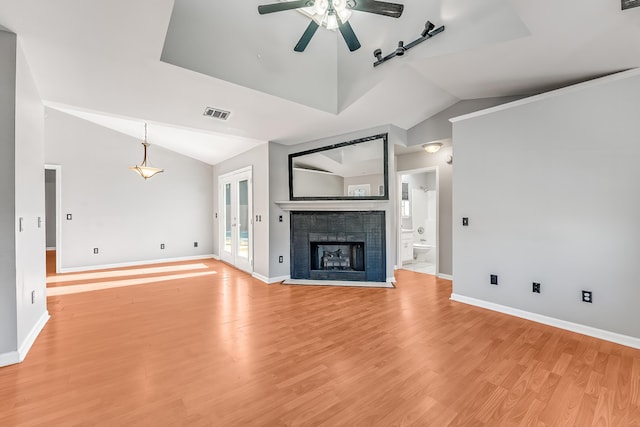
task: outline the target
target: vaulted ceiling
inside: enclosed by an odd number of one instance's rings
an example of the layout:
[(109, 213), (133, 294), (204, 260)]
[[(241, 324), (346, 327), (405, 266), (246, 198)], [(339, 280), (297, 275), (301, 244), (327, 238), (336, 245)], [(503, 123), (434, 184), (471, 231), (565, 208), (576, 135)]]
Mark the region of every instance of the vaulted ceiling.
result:
[[(350, 53), (338, 32), (320, 28), (304, 53), (292, 51), (310, 19), (294, 10), (259, 16), (256, 6), (277, 0), (251, 1), (189, 0), (63, 0), (0, 0), (0, 24), (17, 34), (43, 99), (49, 106), (142, 139), (144, 122), (149, 122), (149, 142), (214, 164), (266, 141), (292, 144), (385, 124), (407, 129), (462, 99), (531, 94), (604, 74), (640, 66), (640, 7), (622, 11), (619, 1), (573, 0), (404, 0), (404, 14), (398, 19), (355, 11), (349, 20), (363, 47)], [(373, 50), (379, 48), (387, 55), (401, 39), (407, 43), (417, 38), (428, 20), (447, 27), (443, 33), (408, 51), (406, 55), (373, 68)], [(227, 121), (203, 117), (205, 106), (232, 112)]]

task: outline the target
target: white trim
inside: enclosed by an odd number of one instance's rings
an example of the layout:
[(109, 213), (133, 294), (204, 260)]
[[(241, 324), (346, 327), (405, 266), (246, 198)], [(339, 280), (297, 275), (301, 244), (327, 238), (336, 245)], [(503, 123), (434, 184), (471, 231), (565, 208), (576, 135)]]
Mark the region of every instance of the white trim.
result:
[(267, 284), (279, 283), (285, 280), (289, 280), (290, 276), (289, 275), (270, 278), (254, 272), (251, 276)]
[(20, 363), (20, 357), (18, 352), (16, 351), (12, 351), (4, 353), (0, 353), (0, 367), (2, 367)]
[(252, 172), (253, 165), (250, 165), (233, 171), (218, 175), (217, 179), (220, 180), (222, 177), (222, 179), (231, 177), (236, 174), (247, 172)]
[(38, 320), (29, 333), (18, 350), (19, 358), (19, 362), (25, 361), (24, 360), (35, 341), (38, 336), (50, 318), (48, 311), (45, 311)]
[(389, 283), (396, 283), (396, 281), (395, 276), (390, 276), (392, 277), (387, 277), (386, 282)]
[(0, 367), (21, 363), (25, 358), (38, 336), (46, 324), (50, 317), (49, 313), (45, 311), (29, 333), (20, 347), (18, 351), (12, 351), (4, 353), (0, 353)]
[(449, 119), (450, 123), (455, 123), (461, 121), (482, 116), (509, 109), (525, 105), (539, 101), (571, 93), (582, 89), (586, 87), (595, 87), (600, 85), (635, 76), (640, 75), (640, 69), (636, 68), (596, 79), (562, 88), (548, 92), (522, 99), (500, 105)]
[(55, 251), (56, 249), (56, 247), (46, 247), (46, 251)]
[(439, 272), (436, 276), (439, 278), (453, 281), (453, 276), (448, 274), (440, 273)]
[(379, 210), (385, 210), (386, 205), (390, 204), (390, 200), (310, 200), (308, 201), (276, 201), (274, 202), (278, 207), (284, 211), (356, 211)]
[(542, 315), (474, 298), (452, 293), (451, 300), (471, 305), (514, 316), (555, 327), (619, 344), (638, 349), (640, 349), (640, 338), (633, 337), (612, 332)]
[(218, 261), (222, 260), (221, 259), (219, 255), (214, 254), (210, 256), (212, 257), (212, 258)]
[(211, 254), (208, 255), (181, 257), (163, 259), (159, 259), (140, 261), (129, 262), (109, 264), (88, 266), (66, 268), (62, 269), (61, 273), (68, 273), (88, 271), (105, 269), (129, 267), (134, 266), (154, 264), (187, 261), (216, 258)]

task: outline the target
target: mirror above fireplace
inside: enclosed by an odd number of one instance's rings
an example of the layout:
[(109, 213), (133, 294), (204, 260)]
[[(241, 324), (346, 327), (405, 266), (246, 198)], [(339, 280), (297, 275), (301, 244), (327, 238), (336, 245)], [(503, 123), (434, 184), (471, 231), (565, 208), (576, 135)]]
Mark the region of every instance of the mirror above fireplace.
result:
[(388, 200), (389, 196), (388, 185), (388, 158), (387, 133), (345, 142), (289, 155), (289, 186), (290, 200)]

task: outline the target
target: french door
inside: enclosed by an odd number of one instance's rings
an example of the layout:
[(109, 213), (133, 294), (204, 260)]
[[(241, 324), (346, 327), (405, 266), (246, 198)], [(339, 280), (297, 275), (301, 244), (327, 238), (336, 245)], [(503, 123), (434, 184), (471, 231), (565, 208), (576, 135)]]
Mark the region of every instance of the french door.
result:
[(220, 211), (220, 255), (222, 260), (244, 271), (253, 272), (252, 209), (252, 168), (248, 167), (219, 177)]

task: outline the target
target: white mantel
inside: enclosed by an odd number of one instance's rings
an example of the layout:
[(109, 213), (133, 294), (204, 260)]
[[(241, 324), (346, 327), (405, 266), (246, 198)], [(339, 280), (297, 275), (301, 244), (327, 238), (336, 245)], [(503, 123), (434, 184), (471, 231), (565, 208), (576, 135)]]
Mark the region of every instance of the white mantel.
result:
[(385, 210), (385, 207), (389, 205), (389, 200), (305, 200), (303, 201), (275, 201), (275, 204), (281, 209), (285, 211), (358, 211), (381, 210)]

